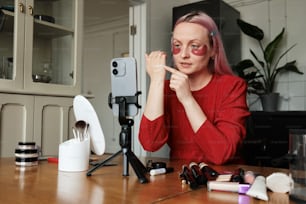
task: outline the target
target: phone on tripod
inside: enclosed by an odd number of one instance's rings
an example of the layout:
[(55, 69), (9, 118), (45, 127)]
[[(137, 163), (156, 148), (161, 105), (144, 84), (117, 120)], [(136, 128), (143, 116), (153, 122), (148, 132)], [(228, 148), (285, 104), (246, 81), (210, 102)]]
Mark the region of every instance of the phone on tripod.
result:
[[(111, 60), (111, 92), (113, 100), (116, 97), (120, 96), (124, 97), (129, 96), (136, 96), (138, 90), (137, 89), (137, 66), (135, 58), (131, 57), (125, 57), (121, 58), (115, 58)], [(134, 104), (128, 104), (126, 108), (127, 108), (127, 116), (134, 116), (138, 114), (138, 107)], [(115, 103), (112, 103), (112, 107), (113, 115), (118, 116), (119, 114), (119, 104)]]

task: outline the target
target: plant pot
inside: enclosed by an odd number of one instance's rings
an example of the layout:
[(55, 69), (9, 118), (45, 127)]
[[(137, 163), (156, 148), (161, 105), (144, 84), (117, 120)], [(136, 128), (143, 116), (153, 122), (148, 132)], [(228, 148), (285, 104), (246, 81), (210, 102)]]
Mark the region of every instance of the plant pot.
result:
[(279, 95), (280, 97), (279, 93), (268, 93), (270, 94), (265, 94), (260, 96), (261, 101), (262, 105), (263, 111), (272, 112), (277, 111), (278, 109), (279, 99)]

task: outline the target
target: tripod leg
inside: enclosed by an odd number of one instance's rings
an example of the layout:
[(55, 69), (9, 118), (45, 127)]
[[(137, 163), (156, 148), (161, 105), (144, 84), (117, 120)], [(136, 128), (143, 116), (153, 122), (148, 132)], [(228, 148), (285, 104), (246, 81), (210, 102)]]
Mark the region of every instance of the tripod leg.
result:
[(140, 183), (147, 183), (148, 181), (145, 175), (147, 170), (143, 164), (141, 162), (131, 150), (129, 150), (124, 154), (126, 154), (128, 159), (134, 170), (138, 178)]
[(87, 176), (91, 176), (92, 175), (92, 171), (93, 172), (100, 167), (101, 167), (107, 163), (109, 161), (114, 158), (122, 152), (122, 150), (120, 150), (114, 154), (106, 159), (107, 160), (104, 160), (100, 163), (96, 165), (89, 170), (88, 169)]

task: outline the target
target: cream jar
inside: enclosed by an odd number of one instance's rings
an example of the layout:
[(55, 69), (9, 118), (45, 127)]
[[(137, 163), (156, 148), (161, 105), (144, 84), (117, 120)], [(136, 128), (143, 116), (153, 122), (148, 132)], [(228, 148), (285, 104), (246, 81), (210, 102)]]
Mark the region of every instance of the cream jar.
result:
[(38, 165), (38, 149), (34, 142), (20, 142), (19, 141), (18, 146), (15, 150), (15, 164), (18, 166), (33, 166)]

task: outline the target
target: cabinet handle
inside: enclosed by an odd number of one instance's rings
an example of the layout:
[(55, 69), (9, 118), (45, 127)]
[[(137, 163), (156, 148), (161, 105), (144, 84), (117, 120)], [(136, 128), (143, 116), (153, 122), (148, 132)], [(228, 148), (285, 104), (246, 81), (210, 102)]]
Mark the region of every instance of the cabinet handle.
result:
[(19, 9), (21, 13), (24, 13), (24, 5), (21, 3), (17, 4), (19, 5)]
[(28, 6), (29, 12), (32, 17), (33, 15), (33, 8), (30, 4), (30, 6)]

